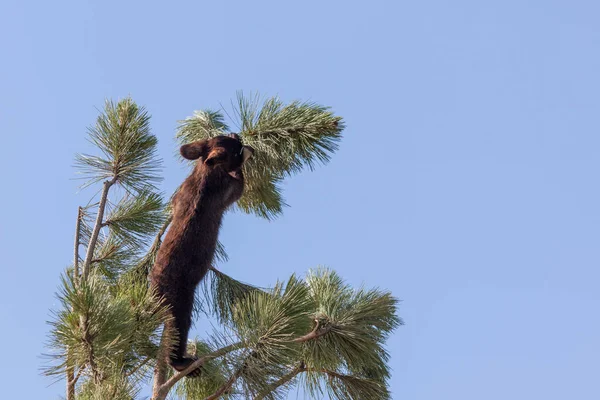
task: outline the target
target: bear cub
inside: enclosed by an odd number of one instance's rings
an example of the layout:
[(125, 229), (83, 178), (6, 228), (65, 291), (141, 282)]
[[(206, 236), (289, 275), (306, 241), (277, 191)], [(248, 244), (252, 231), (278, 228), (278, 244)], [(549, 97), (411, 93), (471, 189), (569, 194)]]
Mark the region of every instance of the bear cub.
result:
[[(182, 146), (180, 150), (182, 156), (189, 160), (198, 160), (193, 171), (184, 182), (172, 200), (173, 214), (171, 225), (158, 251), (155, 263), (150, 274), (150, 283), (171, 308), (172, 318), (167, 327), (176, 329), (175, 346), (170, 358), (171, 367), (181, 372), (196, 360), (186, 354), (187, 339), (191, 323), (195, 289), (208, 270), (213, 260), (222, 217), (225, 210), (241, 197), (244, 187), (244, 179), (241, 166), (255, 153), (251, 147), (243, 145), (237, 134), (229, 134), (198, 141)], [(189, 376), (196, 376), (200, 373), (199, 369), (192, 372)]]

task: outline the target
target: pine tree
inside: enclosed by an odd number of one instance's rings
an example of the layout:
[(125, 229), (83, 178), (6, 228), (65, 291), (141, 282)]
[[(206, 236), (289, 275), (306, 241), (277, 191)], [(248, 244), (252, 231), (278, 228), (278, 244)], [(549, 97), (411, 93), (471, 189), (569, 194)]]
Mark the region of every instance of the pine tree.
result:
[[(148, 286), (147, 276), (170, 220), (169, 201), (162, 198), (155, 187), (160, 181), (161, 162), (156, 153), (157, 140), (150, 130), (150, 115), (128, 98), (116, 103), (109, 100), (89, 132), (89, 139), (98, 150), (98, 155), (77, 155), (77, 166), (86, 187), (101, 184), (101, 189), (87, 205), (77, 210), (73, 263), (64, 272), (58, 294), (60, 309), (54, 311), (48, 340), (49, 362), (44, 372), (58, 380), (66, 379), (66, 399), (132, 399), (151, 384), (153, 400), (166, 399), (167, 395), (190, 399), (281, 399), (291, 388), (299, 386), (314, 397), (327, 392), (332, 399), (389, 399), (386, 338), (402, 322), (397, 315), (397, 301), (390, 293), (375, 289), (352, 289), (332, 270), (321, 268), (310, 270), (303, 279), (294, 276), (267, 289), (240, 282), (212, 267), (198, 293), (197, 310), (215, 318), (220, 326), (204, 338), (190, 342), (187, 349), (199, 359), (185, 371), (174, 373), (166, 364), (172, 334), (161, 329), (170, 313)], [(285, 205), (280, 186), (284, 178), (327, 161), (337, 148), (344, 127), (342, 119), (325, 107), (313, 103), (295, 102), (285, 104), (275, 97), (261, 102), (257, 96), (245, 97), (240, 92), (232, 113), (244, 142), (256, 150), (253, 162), (244, 166), (246, 189), (236, 208), (269, 220), (280, 215)], [(203, 110), (180, 122), (176, 137), (183, 143), (229, 133), (221, 111)], [(200, 365), (203, 371), (200, 378), (182, 379)], [(228, 256), (219, 243), (216, 259), (223, 260)]]

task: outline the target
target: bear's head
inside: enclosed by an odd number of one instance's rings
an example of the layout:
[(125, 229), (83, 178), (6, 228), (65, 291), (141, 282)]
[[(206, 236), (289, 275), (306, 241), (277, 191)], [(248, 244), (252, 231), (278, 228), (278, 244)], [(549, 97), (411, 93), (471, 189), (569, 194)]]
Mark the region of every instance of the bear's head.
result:
[(238, 179), (241, 177), (240, 173), (242, 165), (253, 155), (254, 151), (251, 146), (244, 146), (241, 141), (239, 135), (234, 133), (227, 135), (221, 135), (205, 140), (201, 140), (184, 145), (180, 148), (180, 152), (183, 157), (189, 160), (201, 159), (198, 162), (210, 168), (221, 168), (231, 176)]

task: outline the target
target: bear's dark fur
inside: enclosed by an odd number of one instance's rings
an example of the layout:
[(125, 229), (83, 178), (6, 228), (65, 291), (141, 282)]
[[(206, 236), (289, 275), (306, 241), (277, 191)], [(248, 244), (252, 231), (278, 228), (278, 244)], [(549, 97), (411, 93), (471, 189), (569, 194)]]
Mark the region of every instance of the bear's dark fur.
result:
[[(191, 160), (199, 159), (193, 171), (173, 198), (173, 217), (171, 225), (157, 254), (155, 263), (150, 275), (151, 284), (157, 292), (171, 308), (173, 318), (166, 328), (176, 328), (175, 349), (170, 359), (171, 366), (179, 371), (186, 369), (195, 359), (186, 355), (187, 336), (190, 328), (195, 289), (206, 273), (213, 259), (222, 218), (224, 211), (242, 196), (244, 182), (241, 166), (254, 153), (251, 147), (242, 145), (238, 135), (230, 134), (195, 142), (182, 146), (180, 150), (182, 157)], [(191, 375), (198, 375), (200, 371), (194, 371)]]

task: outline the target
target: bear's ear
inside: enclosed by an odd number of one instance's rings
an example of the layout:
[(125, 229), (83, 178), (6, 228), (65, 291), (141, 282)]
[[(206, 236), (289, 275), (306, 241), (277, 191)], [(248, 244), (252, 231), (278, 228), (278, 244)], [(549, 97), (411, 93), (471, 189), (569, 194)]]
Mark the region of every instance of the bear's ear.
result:
[(208, 151), (208, 145), (207, 140), (201, 140), (194, 142), (181, 146), (180, 150), (181, 156), (189, 160), (195, 160), (201, 157), (205, 157)]
[(218, 147), (211, 150), (208, 155), (204, 160), (204, 163), (209, 166), (212, 166), (218, 164), (223, 163), (227, 161), (228, 155), (227, 150), (221, 147)]

